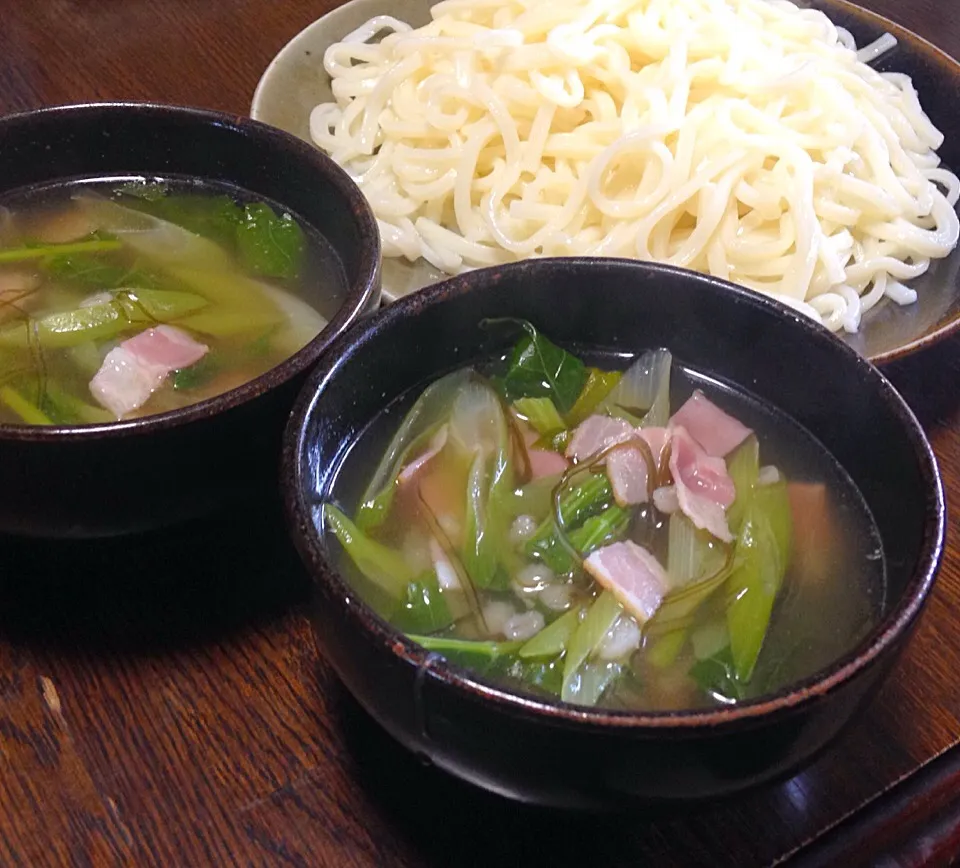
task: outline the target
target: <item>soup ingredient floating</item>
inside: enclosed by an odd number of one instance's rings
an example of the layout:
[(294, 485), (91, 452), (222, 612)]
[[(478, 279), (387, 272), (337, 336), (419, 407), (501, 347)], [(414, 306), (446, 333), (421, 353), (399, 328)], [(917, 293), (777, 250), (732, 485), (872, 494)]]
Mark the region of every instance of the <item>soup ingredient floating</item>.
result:
[(890, 35), (858, 51), (850, 34), (835, 27), (823, 13), (763, 0), (564, 0), (448, 0), (432, 7), (432, 22), (416, 30), (390, 17), (376, 17), (327, 50), (323, 61), (337, 102), (316, 106), (310, 117), (311, 136), (360, 184), (379, 220), (386, 256), (423, 259), (449, 273), (536, 256), (609, 255), (662, 261), (706, 272), (778, 298), (836, 330), (858, 331), (862, 315), (886, 297), (905, 305), (917, 298), (906, 284), (956, 247), (960, 226), (955, 209), (960, 183), (935, 154), (944, 138), (925, 115), (909, 76), (875, 71), (868, 63), (896, 44)]
[[(698, 389), (671, 411), (671, 354), (664, 349), (643, 353), (624, 373), (591, 368), (522, 321), (526, 334), (489, 376), (465, 369), (439, 379), (421, 394), (392, 438), (352, 518), (331, 502), (324, 505), (324, 520), (353, 564), (344, 564), (362, 596), (381, 614), (423, 646), (491, 677), (579, 704), (660, 710), (733, 703), (768, 692), (814, 671), (849, 648), (817, 648), (793, 622), (799, 609), (789, 599), (804, 598), (810, 616), (853, 645), (870, 620), (844, 622), (843, 608), (817, 596), (842, 575), (848, 600), (857, 594), (857, 574), (836, 557), (840, 542), (863, 555), (857, 540), (869, 539), (874, 546), (857, 567), (882, 588), (882, 566), (872, 532), (846, 533), (825, 475), (804, 484), (790, 483), (780, 468), (763, 464), (761, 443), (755, 431)], [(858, 518), (873, 529), (864, 506)]]
[(224, 193), (200, 184), (131, 183), (117, 185), (83, 183), (57, 187), (11, 198), (0, 211), (0, 422), (66, 425), (109, 422), (181, 408), (237, 387), (282, 362), (318, 334), (327, 321), (298, 296), (309, 276), (311, 253), (305, 232), (292, 216), (263, 202)]

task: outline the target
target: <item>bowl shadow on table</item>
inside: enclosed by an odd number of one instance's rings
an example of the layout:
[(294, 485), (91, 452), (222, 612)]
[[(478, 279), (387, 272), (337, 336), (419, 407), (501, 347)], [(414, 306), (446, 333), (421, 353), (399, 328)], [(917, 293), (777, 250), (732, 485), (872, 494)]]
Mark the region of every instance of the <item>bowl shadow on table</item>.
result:
[[(870, 797), (882, 783), (886, 769), (853, 778), (837, 750), (868, 766), (876, 758), (875, 728), (886, 729), (888, 710), (898, 708), (901, 688), (895, 679), (887, 680), (866, 702), (879, 711), (858, 735), (860, 724), (855, 721), (843, 732), (839, 746), (823, 746), (802, 769), (772, 782), (731, 796), (679, 803), (623, 803), (623, 810), (591, 811), (565, 810), (515, 802), (460, 781), (400, 745), (378, 725), (331, 672), (321, 664), (318, 676), (350, 763), (350, 776), (362, 798), (372, 806), (365, 816), (378, 818), (386, 829), (370, 828), (371, 836), (395, 836), (416, 851), (416, 859), (425, 866), (448, 867), (455, 852), (457, 865), (526, 864), (538, 865), (631, 864), (657, 856), (657, 865), (764, 865), (809, 841)], [(895, 766), (907, 758), (890, 755), (883, 759)], [(749, 846), (743, 837), (743, 828), (751, 828)], [(764, 816), (765, 829), (755, 825)]]
[(46, 540), (0, 537), (0, 637), (14, 643), (55, 648), (151, 654), (222, 640), (244, 629), (276, 619), (309, 599), (309, 582), (289, 540), (278, 504), (258, 504), (257, 509), (221, 513), (183, 526), (139, 535), (92, 541)]
[(953, 338), (916, 354), (883, 366), (883, 372), (908, 403), (922, 426), (928, 433), (936, 426), (954, 417), (960, 409), (960, 390), (956, 389), (960, 374), (960, 338)]

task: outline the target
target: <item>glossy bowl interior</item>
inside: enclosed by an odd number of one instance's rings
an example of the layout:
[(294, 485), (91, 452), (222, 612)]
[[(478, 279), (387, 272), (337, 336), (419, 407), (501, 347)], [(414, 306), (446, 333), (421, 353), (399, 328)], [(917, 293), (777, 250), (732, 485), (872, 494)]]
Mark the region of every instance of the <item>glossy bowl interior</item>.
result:
[[(944, 511), (941, 482), (929, 444), (908, 407), (880, 373), (843, 342), (779, 305), (713, 279), (666, 267), (626, 260), (538, 260), (469, 273), (404, 299), (348, 331), (323, 359), (301, 394), (286, 433), (282, 477), (294, 539), (315, 583), (314, 623), (320, 647), (359, 702), (403, 744), (463, 779), (518, 799), (567, 806), (621, 805), (625, 798), (651, 800), (714, 797), (786, 774), (805, 762), (834, 737), (885, 675), (912, 629), (932, 585), (943, 547)], [(442, 374), (506, 348), (496, 335), (477, 326), (486, 317), (526, 317), (559, 344), (624, 353), (666, 345), (679, 363), (736, 386), (787, 413), (821, 440), (859, 486), (879, 526), (888, 566), (888, 607), (876, 629), (852, 652), (815, 677), (764, 699), (720, 710), (651, 714), (587, 709), (513, 693), (425, 652), (381, 620), (358, 598), (338, 569), (339, 546), (317, 530), (323, 501), (350, 490), (351, 479), (340, 475), (350, 444), (388, 402)]]
[(358, 189), (338, 165), (291, 135), (245, 118), (179, 107), (116, 103), (56, 107), (0, 118), (0, 151), (4, 156), (0, 195), (59, 180), (96, 177), (139, 176), (158, 179), (175, 175), (229, 183), (290, 209), (329, 242), (346, 275), (346, 290), (334, 300), (317, 287), (314, 301), (328, 317), (329, 325), (299, 352), (265, 374), (222, 395), (178, 410), (118, 423), (77, 426), (0, 425), (0, 532), (44, 536), (105, 536), (144, 530), (185, 520), (276, 485), (276, 459), (285, 418), (307, 369), (342, 330), (380, 302), (379, 236), (373, 216)]

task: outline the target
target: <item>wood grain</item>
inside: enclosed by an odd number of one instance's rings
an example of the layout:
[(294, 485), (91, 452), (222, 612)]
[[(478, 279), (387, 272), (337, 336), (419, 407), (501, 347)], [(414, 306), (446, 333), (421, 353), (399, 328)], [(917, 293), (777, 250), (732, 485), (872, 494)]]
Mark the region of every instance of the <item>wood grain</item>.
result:
[[(765, 865), (789, 860), (802, 864), (949, 864), (959, 845), (960, 761), (948, 750), (960, 741), (960, 542), (952, 525), (939, 585), (902, 665), (865, 714), (815, 764), (791, 781), (725, 803), (623, 816), (568, 816), (512, 805), (449, 779), (403, 752), (362, 713), (320, 660), (301, 610), (309, 588), (274, 515), (197, 526), (172, 547), (160, 539), (95, 547), (0, 542), (0, 866), (190, 865), (415, 866), (544, 864)], [(245, 113), (260, 73), (284, 43), (332, 4), (305, 0), (123, 0), (5, 2), (0, 18), (0, 111), (106, 98), (173, 102)], [(951, 514), (960, 515), (960, 338), (889, 369), (931, 437), (943, 470)], [(960, 19), (948, 2), (869, 0), (866, 4), (960, 56)]]

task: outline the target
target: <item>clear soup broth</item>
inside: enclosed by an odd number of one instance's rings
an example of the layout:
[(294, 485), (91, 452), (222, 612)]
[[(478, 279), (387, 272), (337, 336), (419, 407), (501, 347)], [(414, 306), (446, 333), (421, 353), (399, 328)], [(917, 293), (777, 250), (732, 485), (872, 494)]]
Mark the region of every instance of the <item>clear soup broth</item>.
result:
[[(376, 612), (426, 647), (506, 687), (584, 705), (645, 711), (668, 711), (730, 705), (768, 695), (815, 674), (855, 647), (876, 624), (885, 605), (885, 571), (880, 537), (868, 507), (847, 474), (813, 436), (784, 414), (741, 391), (674, 362), (665, 350), (630, 359), (589, 356), (588, 363), (552, 345), (528, 325), (530, 332), (511, 353), (474, 372), (460, 371), (389, 405), (352, 444), (335, 481), (337, 501), (324, 506), (326, 533), (344, 574)], [(588, 434), (599, 428), (624, 431), (619, 442), (589, 441)], [(630, 459), (648, 481), (630, 490)], [(549, 377), (534, 358), (553, 361)]]
[(340, 261), (324, 238), (284, 207), (231, 185), (185, 178), (116, 177), (58, 183), (11, 193), (0, 199), (0, 423), (69, 425), (114, 422), (178, 409), (232, 390), (279, 365), (315, 337), (340, 307), (347, 285)]

